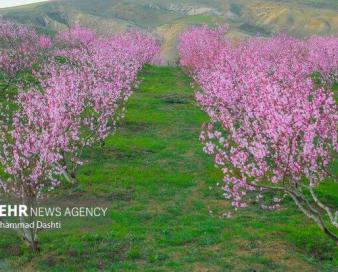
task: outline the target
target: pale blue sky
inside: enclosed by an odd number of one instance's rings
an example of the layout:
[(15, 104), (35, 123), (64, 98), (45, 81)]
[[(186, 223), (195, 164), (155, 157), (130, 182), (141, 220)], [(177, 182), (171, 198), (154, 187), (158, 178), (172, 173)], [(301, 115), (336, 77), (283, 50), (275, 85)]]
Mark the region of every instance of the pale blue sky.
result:
[(48, 0), (0, 0), (0, 8), (15, 6), (28, 4), (30, 3), (34, 3), (46, 1)]

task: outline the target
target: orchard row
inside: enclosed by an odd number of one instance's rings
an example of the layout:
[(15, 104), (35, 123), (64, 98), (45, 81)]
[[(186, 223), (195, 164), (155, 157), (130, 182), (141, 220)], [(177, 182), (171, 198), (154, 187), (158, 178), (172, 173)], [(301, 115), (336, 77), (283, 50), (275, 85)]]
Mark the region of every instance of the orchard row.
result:
[[(124, 116), (125, 103), (133, 91), (138, 71), (155, 56), (159, 48), (156, 40), (146, 34), (134, 31), (107, 37), (98, 36), (94, 31), (78, 26), (57, 34), (54, 39), (38, 34), (33, 29), (6, 21), (0, 21), (0, 28), (0, 71), (3, 90), (7, 93), (0, 110), (0, 154), (1, 172), (0, 185), (3, 192), (18, 199), (29, 208), (34, 207), (41, 194), (58, 186), (62, 181), (75, 182), (76, 171), (83, 162), (81, 156), (84, 149), (93, 145), (102, 143), (116, 128), (118, 120)], [(23, 237), (34, 251), (37, 247), (37, 228), (22, 231)]]
[[(320, 228), (332, 238), (338, 242), (337, 236), (330, 230), (338, 227), (338, 214), (337, 207), (331, 207), (322, 202), (317, 195), (316, 188), (322, 183), (328, 181), (331, 163), (337, 163), (336, 156), (338, 150), (337, 135), (337, 106), (332, 89), (337, 80), (338, 72), (338, 37), (321, 37), (315, 36), (302, 40), (283, 35), (270, 38), (252, 38), (235, 43), (225, 39), (226, 27), (213, 28), (203, 27), (195, 27), (182, 34), (179, 45), (181, 65), (185, 67), (203, 91), (197, 91), (196, 98), (200, 105), (210, 118), (210, 122), (204, 126), (200, 139), (204, 145), (204, 151), (214, 157), (215, 163), (224, 172), (224, 197), (231, 199), (234, 210), (245, 207), (254, 202), (258, 203), (264, 208), (273, 210), (279, 208), (285, 196), (290, 196), (301, 211), (318, 224)], [(274, 192), (275, 196), (267, 202), (264, 191)], [(337, 182), (336, 175), (332, 182)], [(226, 215), (231, 217), (231, 211)]]

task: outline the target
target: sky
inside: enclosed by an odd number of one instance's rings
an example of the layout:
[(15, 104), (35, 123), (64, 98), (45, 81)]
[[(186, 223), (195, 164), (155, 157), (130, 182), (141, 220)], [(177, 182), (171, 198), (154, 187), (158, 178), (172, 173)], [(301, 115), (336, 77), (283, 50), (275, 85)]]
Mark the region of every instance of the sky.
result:
[(33, 3), (41, 2), (45, 1), (49, 1), (47, 0), (0, 0), (0, 8), (10, 7), (22, 5)]

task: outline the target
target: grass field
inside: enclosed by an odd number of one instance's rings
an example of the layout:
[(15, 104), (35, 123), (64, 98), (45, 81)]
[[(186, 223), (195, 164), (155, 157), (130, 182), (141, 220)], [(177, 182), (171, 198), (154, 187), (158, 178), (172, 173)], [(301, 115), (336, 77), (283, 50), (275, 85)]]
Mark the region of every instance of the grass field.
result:
[[(40, 233), (41, 252), (31, 255), (14, 233), (2, 232), (0, 238), (0, 271), (189, 271), (325, 271), (338, 271), (338, 250), (334, 243), (324, 236), (317, 227), (304, 217), (288, 199), (283, 209), (275, 212), (264, 211), (255, 207), (244, 210), (231, 219), (223, 219), (222, 214), (230, 204), (222, 198), (222, 187), (215, 185), (222, 180), (221, 172), (213, 166), (212, 158), (203, 153), (198, 138), (201, 125), (207, 118), (194, 101), (194, 97), (189, 78), (178, 68), (146, 66), (140, 75), (141, 85), (128, 102), (126, 117), (115, 135), (108, 139), (105, 146), (89, 150), (85, 154), (87, 162), (80, 170), (79, 177), (80, 184), (75, 188), (63, 188), (52, 195), (65, 203), (88, 205), (101, 204), (111, 206), (109, 217), (94, 219), (65, 219), (63, 229)], [(322, 191), (329, 203), (337, 203), (338, 196), (329, 183)]]

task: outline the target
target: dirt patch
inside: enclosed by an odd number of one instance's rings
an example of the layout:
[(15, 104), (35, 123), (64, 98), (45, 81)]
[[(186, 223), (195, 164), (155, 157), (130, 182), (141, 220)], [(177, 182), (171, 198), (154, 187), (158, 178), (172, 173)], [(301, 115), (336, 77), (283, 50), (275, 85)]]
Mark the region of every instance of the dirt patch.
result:
[(133, 188), (130, 188), (126, 189), (115, 189), (108, 198), (108, 200), (115, 201), (131, 201), (133, 198), (135, 191), (135, 189)]
[(106, 148), (105, 147), (104, 152), (101, 153), (101, 157), (106, 156), (111, 159), (114, 158), (119, 160), (124, 159), (133, 159), (146, 156), (147, 155), (155, 153), (156, 152), (150, 149), (141, 149), (135, 148), (129, 151), (111, 147), (112, 148)]
[(195, 263), (193, 267), (192, 272), (213, 272), (220, 271), (220, 268), (218, 266), (212, 265), (207, 265), (203, 263), (198, 262), (196, 263)]
[[(237, 247), (235, 255), (244, 258), (249, 258), (256, 255), (261, 257), (267, 260), (263, 263), (252, 264), (256, 269), (265, 268), (274, 264), (282, 269), (286, 268), (286, 271), (291, 272), (308, 271), (306, 272), (317, 271), (314, 267), (309, 265), (298, 256), (298, 254), (292, 246), (285, 243), (284, 241), (275, 239), (267, 239), (263, 241), (258, 239), (256, 240), (249, 240), (241, 241), (237, 243)], [(244, 264), (241, 259), (236, 260), (236, 265), (242, 267)], [(271, 268), (271, 271), (282, 271), (277, 268), (275, 269)]]
[(124, 119), (121, 123), (120, 128), (126, 130), (130, 131), (135, 133), (145, 131), (150, 131), (152, 127), (151, 126), (153, 125), (145, 122), (137, 122), (129, 121)]
[(164, 103), (171, 104), (187, 104), (191, 102), (192, 98), (193, 97), (187, 96), (186, 96), (179, 94), (168, 94), (170, 95), (162, 96), (161, 99)]

